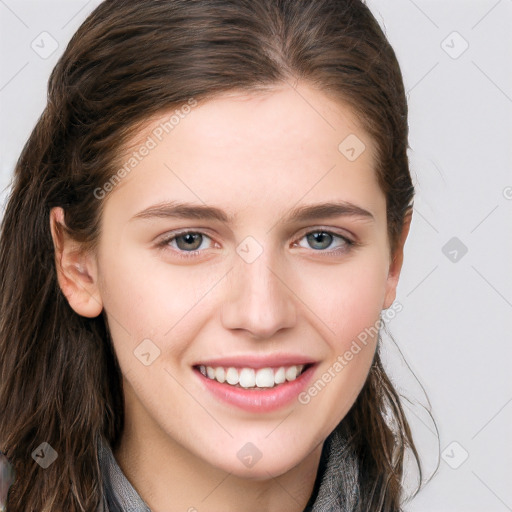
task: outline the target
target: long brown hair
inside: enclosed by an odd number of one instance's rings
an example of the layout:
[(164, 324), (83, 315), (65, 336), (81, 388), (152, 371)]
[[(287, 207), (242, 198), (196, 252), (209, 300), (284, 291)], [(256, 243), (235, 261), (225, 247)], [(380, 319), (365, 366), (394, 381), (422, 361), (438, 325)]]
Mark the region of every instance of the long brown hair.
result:
[[(58, 285), (49, 220), (50, 208), (62, 206), (69, 235), (91, 249), (98, 242), (103, 201), (95, 199), (94, 190), (103, 186), (119, 169), (119, 157), (126, 143), (148, 119), (182, 105), (192, 98), (204, 102), (225, 91), (254, 91), (302, 80), (350, 106), (377, 145), (377, 178), (386, 198), (390, 251), (395, 248), (414, 194), (407, 157), (408, 139), (407, 104), (401, 72), (394, 52), (368, 7), (360, 0), (106, 0), (94, 10), (74, 35), (51, 74), (48, 85), (48, 101), (16, 164), (12, 187), (2, 223), (0, 251), (0, 448), (15, 467), (16, 479), (9, 492), (8, 512), (95, 511), (103, 494), (96, 446), (101, 435), (114, 447), (124, 426), (121, 375), (103, 314), (93, 319), (79, 316), (71, 308)], [(411, 448), (421, 473), (421, 463), (398, 395), (384, 370), (377, 350), (366, 384), (344, 420), (359, 460), (360, 510), (398, 511), (403, 497), (402, 483), (405, 449)], [(55, 462), (44, 470), (32, 460), (32, 452), (44, 441), (59, 454)]]

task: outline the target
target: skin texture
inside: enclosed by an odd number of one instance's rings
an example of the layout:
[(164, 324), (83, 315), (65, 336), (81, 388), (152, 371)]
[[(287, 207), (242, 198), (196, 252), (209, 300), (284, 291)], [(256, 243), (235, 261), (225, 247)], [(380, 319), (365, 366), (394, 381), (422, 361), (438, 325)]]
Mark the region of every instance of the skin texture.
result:
[[(153, 511), (205, 510), (231, 512), (302, 511), (312, 491), (323, 442), (349, 410), (365, 382), (377, 344), (373, 337), (308, 405), (297, 402), (273, 412), (254, 414), (220, 402), (205, 391), (192, 367), (197, 361), (228, 356), (292, 353), (305, 355), (317, 362), (313, 383), (346, 351), (361, 332), (377, 323), (380, 312), (394, 302), (410, 218), (406, 222), (394, 259), (390, 258), (385, 197), (378, 185), (374, 169), (374, 145), (348, 108), (303, 83), (296, 90), (286, 86), (263, 94), (228, 93), (196, 107), (107, 195), (98, 253), (83, 253), (74, 241), (58, 235), (54, 223), (63, 221), (61, 208), (53, 208), (50, 219), (60, 286), (72, 307), (79, 314), (91, 318), (105, 311), (122, 374), (125, 393), (126, 421), (116, 457), (123, 471)], [(160, 218), (129, 220), (137, 213), (151, 205), (171, 199), (219, 207), (237, 220), (228, 224), (213, 220)], [(370, 211), (374, 219), (346, 216), (284, 224), (284, 216), (295, 206), (343, 199)], [(186, 258), (187, 241), (175, 239), (162, 249), (155, 246), (166, 235), (186, 229), (206, 235), (190, 247), (201, 252)], [(349, 161), (337, 146), (352, 133), (365, 143), (367, 149), (354, 161)], [(161, 354), (147, 367), (133, 353), (145, 338), (156, 344)], [(250, 264), (236, 250), (248, 235), (257, 241), (263, 252)], [(250, 441), (263, 455), (251, 469), (242, 464), (236, 453)], [(339, 237), (316, 242), (304, 235), (324, 230), (346, 237), (359, 244), (351, 247)], [(142, 142), (168, 113), (142, 129), (136, 142)]]

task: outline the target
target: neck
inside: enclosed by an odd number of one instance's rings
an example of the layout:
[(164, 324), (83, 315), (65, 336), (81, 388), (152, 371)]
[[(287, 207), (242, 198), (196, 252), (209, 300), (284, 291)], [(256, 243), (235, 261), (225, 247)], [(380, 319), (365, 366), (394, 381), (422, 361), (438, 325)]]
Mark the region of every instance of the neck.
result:
[(119, 443), (114, 451), (114, 455), (121, 469), (134, 488), (153, 512), (198, 512), (202, 510), (221, 510), (225, 512), (257, 512), (264, 510), (271, 512), (303, 512), (312, 494), (321, 456), (322, 444), (318, 446), (304, 459), (297, 465), (285, 473), (277, 476), (269, 474), (268, 478), (255, 480), (242, 478), (213, 466), (185, 448), (155, 426), (133, 422), (130, 415), (126, 413), (124, 429)]

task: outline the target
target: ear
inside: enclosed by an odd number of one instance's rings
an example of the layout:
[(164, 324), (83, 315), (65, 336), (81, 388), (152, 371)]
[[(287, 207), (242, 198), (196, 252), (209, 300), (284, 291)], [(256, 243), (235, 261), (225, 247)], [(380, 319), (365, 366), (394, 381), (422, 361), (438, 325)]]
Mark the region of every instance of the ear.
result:
[(411, 207), (407, 212), (404, 218), (404, 225), (391, 261), (388, 273), (386, 288), (386, 292), (383, 309), (386, 309), (390, 307), (396, 298), (396, 290), (403, 262), (404, 245), (408, 235), (412, 218), (413, 209)]
[(64, 210), (60, 207), (55, 207), (50, 210), (50, 226), (55, 252), (55, 260), (58, 282), (61, 289), (72, 309), (81, 316), (93, 318), (101, 313), (103, 306), (97, 283), (97, 264), (94, 256), (81, 250), (80, 244), (74, 240), (65, 231)]

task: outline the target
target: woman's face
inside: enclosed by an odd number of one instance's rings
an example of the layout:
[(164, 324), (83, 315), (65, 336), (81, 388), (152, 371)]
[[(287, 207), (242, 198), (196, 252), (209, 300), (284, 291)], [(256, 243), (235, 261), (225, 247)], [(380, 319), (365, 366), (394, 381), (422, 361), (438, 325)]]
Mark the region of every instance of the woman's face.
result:
[[(194, 107), (181, 109), (171, 128), (162, 129), (175, 111), (167, 113), (149, 126), (125, 155), (126, 173), (105, 200), (95, 279), (124, 379), (126, 422), (132, 432), (144, 432), (145, 442), (173, 445), (213, 466), (235, 475), (256, 479), (284, 473), (304, 460), (330, 433), (351, 408), (366, 379), (376, 347), (376, 337), (362, 335), (378, 322), (380, 312), (394, 301), (397, 273), (391, 266), (386, 226), (386, 201), (376, 179), (373, 143), (361, 129), (349, 110), (303, 84), (296, 90), (287, 87), (264, 94), (230, 94)], [(321, 210), (324, 203), (339, 205)], [(303, 364), (305, 372), (293, 379)]]

